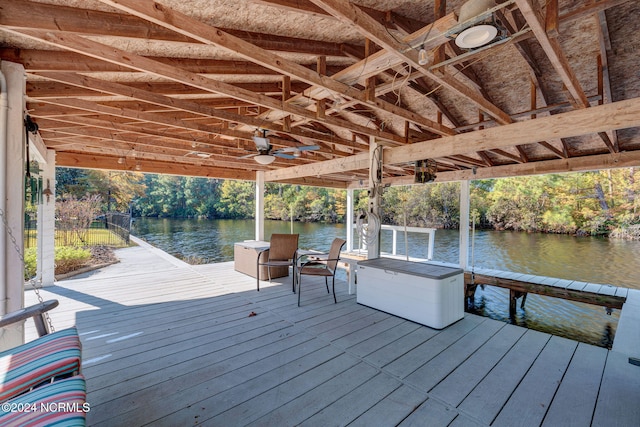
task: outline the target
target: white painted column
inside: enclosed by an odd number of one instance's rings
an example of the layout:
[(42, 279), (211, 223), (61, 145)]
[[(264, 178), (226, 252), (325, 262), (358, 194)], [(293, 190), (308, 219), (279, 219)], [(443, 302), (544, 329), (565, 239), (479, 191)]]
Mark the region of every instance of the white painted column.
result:
[(354, 226), (354, 189), (346, 189), (346, 216), (345, 220), (346, 228), (346, 240), (347, 252), (351, 252), (355, 249), (353, 248)]
[(42, 286), (50, 286), (54, 284), (55, 276), (55, 202), (56, 198), (55, 183), (55, 150), (47, 150), (45, 161), (42, 166), (43, 171), (42, 174), (44, 189), (49, 188), (52, 192), (48, 199), (46, 195), (43, 195), (43, 202), (38, 206), (37, 237), (38, 238), (37, 245), (38, 250), (37, 261), (37, 277), (41, 280)]
[(466, 270), (468, 266), (469, 236), (470, 206), (470, 181), (466, 180), (461, 182), (460, 189), (460, 217), (459, 240), (460, 255), (459, 262), (461, 268)]
[(264, 240), (264, 203), (265, 181), (265, 176), (264, 171), (257, 171), (256, 174), (255, 202), (255, 210), (256, 208), (255, 217), (255, 239), (259, 241)]
[[(26, 87), (25, 71), (22, 65), (8, 62), (2, 60), (0, 68), (6, 80), (8, 110), (6, 130), (6, 145), (0, 148), (6, 155), (6, 164), (2, 166), (0, 173), (4, 173), (4, 188), (2, 192), (3, 201), (5, 205), (6, 223), (15, 239), (15, 246), (10, 236), (6, 236), (4, 247), (0, 248), (2, 256), (0, 260), (3, 264), (4, 270), (3, 282), (0, 286), (4, 287), (2, 292), (0, 306), (0, 314), (4, 314), (21, 309), (24, 305), (24, 267), (22, 259), (24, 248), (23, 226), (24, 222), (24, 183), (25, 161), (24, 128), (25, 95)], [(24, 331), (23, 324), (1, 329), (0, 350), (16, 346), (24, 342)], [(1, 224), (2, 233), (6, 233), (5, 225)]]

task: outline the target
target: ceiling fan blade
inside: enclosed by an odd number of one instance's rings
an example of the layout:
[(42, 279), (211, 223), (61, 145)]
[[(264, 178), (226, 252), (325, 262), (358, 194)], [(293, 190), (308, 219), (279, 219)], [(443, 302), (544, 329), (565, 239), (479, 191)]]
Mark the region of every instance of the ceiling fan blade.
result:
[(321, 147), (316, 145), (313, 145), (309, 146), (303, 146), (297, 147), (297, 150), (302, 151), (308, 151), (319, 150), (320, 148)]
[(277, 152), (283, 153), (288, 152), (296, 152), (305, 151), (318, 150), (320, 147), (316, 145), (312, 145), (314, 146), (305, 146), (287, 147), (278, 149)]
[(287, 154), (280, 151), (281, 152), (276, 151), (271, 153), (272, 155), (280, 158), (289, 159), (296, 159), (297, 157), (293, 155)]
[(246, 158), (250, 158), (255, 156), (261, 153), (250, 153), (252, 154), (248, 154), (243, 156), (238, 157), (241, 159)]

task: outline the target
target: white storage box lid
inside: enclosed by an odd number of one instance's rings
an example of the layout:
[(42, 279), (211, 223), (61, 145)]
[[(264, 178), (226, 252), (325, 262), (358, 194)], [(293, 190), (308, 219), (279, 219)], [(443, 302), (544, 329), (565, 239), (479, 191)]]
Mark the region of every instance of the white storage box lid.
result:
[(464, 273), (462, 269), (424, 263), (414, 262), (389, 258), (379, 258), (375, 259), (367, 260), (357, 262), (359, 267), (370, 267), (412, 275), (438, 280)]

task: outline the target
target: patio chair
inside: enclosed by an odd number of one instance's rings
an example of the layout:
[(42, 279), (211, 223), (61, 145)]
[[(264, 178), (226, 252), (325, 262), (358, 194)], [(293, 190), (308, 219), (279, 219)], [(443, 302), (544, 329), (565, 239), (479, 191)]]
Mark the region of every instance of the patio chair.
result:
[[(271, 282), (271, 267), (292, 267), (292, 289), (295, 293), (296, 266), (295, 263), (297, 256), (299, 234), (272, 234), (270, 242), (270, 247), (259, 252), (257, 256), (257, 290), (260, 291), (260, 270), (263, 266), (267, 267), (269, 282)], [(262, 254), (265, 253), (267, 260), (261, 262)]]
[[(335, 275), (337, 264), (340, 258), (340, 253), (346, 241), (339, 238), (335, 238), (332, 243), (328, 254), (326, 258), (316, 255), (311, 255), (314, 258), (301, 264), (298, 270), (298, 306), (300, 306), (301, 287), (302, 281), (302, 275), (324, 276), (325, 280), (325, 285), (328, 293), (329, 293), (328, 278), (332, 277), (332, 286), (334, 301), (335, 304), (337, 301), (335, 291)], [(303, 255), (309, 257), (309, 255)]]

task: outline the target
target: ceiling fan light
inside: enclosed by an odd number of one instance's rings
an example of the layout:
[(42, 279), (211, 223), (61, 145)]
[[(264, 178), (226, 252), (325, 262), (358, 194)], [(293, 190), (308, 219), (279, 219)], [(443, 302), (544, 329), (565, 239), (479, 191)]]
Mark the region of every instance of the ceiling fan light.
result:
[(275, 159), (275, 156), (264, 154), (259, 154), (261, 155), (254, 156), (255, 161), (259, 163), (259, 164), (266, 165), (273, 163)]

